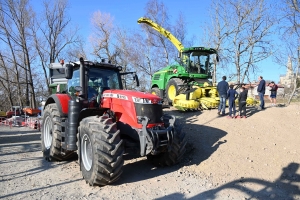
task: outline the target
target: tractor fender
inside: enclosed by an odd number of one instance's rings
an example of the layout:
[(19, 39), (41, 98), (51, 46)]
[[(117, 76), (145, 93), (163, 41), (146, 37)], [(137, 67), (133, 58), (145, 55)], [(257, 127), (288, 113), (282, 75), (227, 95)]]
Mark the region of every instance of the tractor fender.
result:
[(66, 117), (68, 114), (68, 103), (71, 98), (68, 94), (52, 94), (46, 101), (44, 106), (44, 110), (47, 105), (52, 103), (56, 103), (58, 110), (61, 116)]

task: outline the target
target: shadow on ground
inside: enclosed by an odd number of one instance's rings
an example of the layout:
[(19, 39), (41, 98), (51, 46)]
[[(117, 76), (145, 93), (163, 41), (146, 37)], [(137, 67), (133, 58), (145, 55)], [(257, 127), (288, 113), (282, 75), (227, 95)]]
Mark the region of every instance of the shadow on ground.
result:
[(40, 150), (40, 132), (36, 130), (30, 130), (22, 128), (17, 128), (13, 127), (13, 129), (9, 131), (0, 131), (0, 156), (29, 152), (38, 151)]
[[(198, 165), (203, 161), (210, 157), (212, 154), (218, 150), (219, 146), (226, 142), (226, 140), (220, 141), (221, 138), (225, 136), (227, 132), (213, 127), (202, 125), (192, 123), (198, 123), (198, 119), (196, 117), (202, 112), (191, 112), (181, 113), (172, 111), (168, 114), (177, 115), (181, 115), (177, 119), (178, 125), (182, 127), (182, 131), (185, 131), (188, 142), (186, 148), (186, 152), (184, 156), (182, 161), (178, 164), (174, 166), (168, 167), (156, 167), (146, 160), (146, 159), (134, 162), (124, 165), (123, 169), (123, 173), (121, 179), (115, 183), (116, 185), (133, 182), (137, 182), (143, 180), (149, 179), (170, 173), (179, 170), (181, 167), (194, 164)], [(133, 157), (125, 156), (125, 159), (130, 159)]]
[[(48, 170), (52, 168), (56, 168), (63, 164), (68, 162), (49, 162), (44, 159), (41, 151), (40, 138), (40, 132), (36, 130), (30, 130), (23, 128), (19, 128), (13, 127), (12, 130), (6, 131), (0, 131), (0, 169), (6, 168), (6, 169), (6, 173), (1, 174), (0, 184), (9, 184), (9, 181), (15, 179), (21, 180), (25, 178), (31, 177), (31, 178), (38, 174)], [(2, 194), (0, 198), (13, 198), (17, 195), (38, 191), (49, 188), (64, 185), (81, 180), (82, 179), (73, 179), (75, 180), (65, 181), (67, 182), (44, 186), (37, 185), (33, 186), (32, 185), (32, 189), (23, 191), (14, 192), (9, 194), (3, 195)], [(28, 167), (22, 168), (16, 168), (12, 171), (7, 168), (15, 166), (15, 163), (26, 165), (29, 162), (34, 162), (34, 165), (28, 169)], [(39, 157), (33, 154), (25, 154), (31, 152), (37, 152), (38, 150), (40, 153)], [(19, 154), (17, 156), (13, 154)]]
[[(229, 196), (234, 191), (239, 192), (243, 194), (245, 199), (259, 199), (263, 200), (268, 199), (297, 199), (300, 197), (300, 193), (299, 184), (297, 185), (300, 181), (300, 174), (296, 173), (299, 167), (299, 163), (290, 163), (288, 166), (282, 169), (282, 174), (274, 181), (266, 181), (261, 179), (253, 178), (246, 178), (242, 177), (241, 179), (235, 180), (220, 186), (214, 189), (208, 190), (188, 199), (204, 199), (211, 200), (209, 199), (235, 198)], [(158, 200), (166, 200), (187, 199), (184, 194), (178, 193), (174, 193), (164, 197), (158, 198)], [(260, 189), (256, 190), (250, 189), (249, 186), (254, 184), (260, 186)], [(228, 190), (227, 195), (230, 194), (226, 197), (220, 195), (220, 193), (226, 191), (224, 190)]]
[[(211, 156), (215, 152), (218, 150), (219, 146), (227, 141), (221, 141), (219, 140), (227, 134), (225, 131), (204, 125), (199, 125), (197, 117), (202, 112), (189, 112), (187, 113), (174, 114), (182, 117), (178, 119), (178, 126), (182, 126), (182, 131), (184, 131), (188, 140), (186, 152), (182, 161), (177, 165), (169, 167), (161, 167), (163, 168), (156, 167), (146, 160), (146, 158), (135, 162), (131, 162), (123, 166), (123, 174), (120, 180), (115, 183), (117, 185), (125, 183), (136, 182), (167, 174), (176, 171), (182, 167), (193, 164), (199, 164)], [(0, 132), (0, 136), (5, 135), (1, 138), (0, 145), (0, 157), (6, 155), (34, 151), (40, 151), (40, 133), (38, 132), (30, 133), (24, 130), (25, 135), (19, 131), (14, 133), (9, 131), (5, 132)], [(14, 174), (7, 174), (7, 176), (12, 175), (20, 178), (25, 173), (28, 175), (33, 175), (47, 169), (53, 167), (51, 163), (46, 162), (42, 157), (42, 151), (41, 154), (41, 161), (38, 167), (29, 170), (24, 172), (19, 171)], [(25, 162), (24, 158), (12, 160), (1, 160), (0, 165), (9, 163), (10, 162)], [(129, 157), (125, 156), (125, 159), (132, 159)], [(34, 158), (28, 158), (29, 160)]]

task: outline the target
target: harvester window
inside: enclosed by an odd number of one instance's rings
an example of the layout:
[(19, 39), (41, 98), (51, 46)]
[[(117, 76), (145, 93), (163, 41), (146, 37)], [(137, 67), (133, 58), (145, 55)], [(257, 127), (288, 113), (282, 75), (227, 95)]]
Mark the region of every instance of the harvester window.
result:
[(200, 54), (199, 52), (192, 52), (190, 58), (190, 67), (189, 72), (194, 73), (196, 73), (207, 74), (208, 68), (209, 59), (209, 55)]

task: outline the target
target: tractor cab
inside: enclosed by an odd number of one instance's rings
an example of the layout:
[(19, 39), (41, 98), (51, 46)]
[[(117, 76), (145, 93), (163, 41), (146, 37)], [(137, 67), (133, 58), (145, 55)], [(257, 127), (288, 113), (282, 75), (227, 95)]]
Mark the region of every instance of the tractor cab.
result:
[[(92, 101), (96, 100), (99, 105), (101, 96), (104, 91), (109, 89), (118, 90), (122, 90), (123, 88), (122, 82), (129, 77), (125, 77), (130, 74), (133, 76), (133, 80), (138, 88), (139, 82), (138, 77), (135, 72), (122, 72), (122, 66), (117, 66), (103, 60), (101, 63), (88, 61), (82, 61), (74, 63), (66, 64), (63, 66), (65, 70), (65, 77), (67, 80), (67, 87), (66, 91), (71, 97), (75, 98), (80, 92), (80, 97), (85, 100)], [(82, 65), (79, 64), (82, 62)]]
[(86, 66), (82, 71), (82, 78), (80, 78), (80, 68), (79, 64), (75, 63), (66, 66), (69, 72), (73, 71), (72, 77), (67, 77), (68, 79), (67, 88), (67, 92), (71, 97), (76, 98), (77, 94), (78, 87), (82, 97), (90, 102), (94, 102), (99, 105), (102, 93), (106, 90), (111, 89), (123, 89), (120, 74), (121, 67), (117, 67), (113, 65), (106, 63), (96, 63), (85, 61), (84, 67)]
[[(185, 68), (188, 73), (203, 74), (207, 75), (207, 79), (211, 77), (211, 64), (210, 59), (211, 55), (216, 54), (218, 54), (216, 50), (212, 48), (198, 47), (192, 47), (190, 48), (184, 48), (181, 53), (181, 65), (185, 67)], [(218, 61), (218, 57), (217, 55), (217, 59)]]

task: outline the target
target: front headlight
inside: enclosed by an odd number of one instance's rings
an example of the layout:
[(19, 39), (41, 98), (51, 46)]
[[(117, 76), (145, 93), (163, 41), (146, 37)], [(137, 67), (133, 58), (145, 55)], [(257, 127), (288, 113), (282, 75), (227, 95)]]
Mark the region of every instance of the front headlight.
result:
[(134, 103), (149, 104), (150, 104), (153, 102), (149, 99), (135, 97), (132, 97)]

